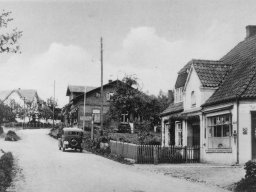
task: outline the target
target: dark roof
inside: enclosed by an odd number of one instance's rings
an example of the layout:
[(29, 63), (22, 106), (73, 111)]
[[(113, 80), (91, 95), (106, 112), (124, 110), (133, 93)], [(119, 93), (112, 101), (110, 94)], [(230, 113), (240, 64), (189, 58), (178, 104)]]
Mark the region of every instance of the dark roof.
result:
[(184, 85), (185, 85), (188, 74), (187, 72), (185, 72), (178, 74), (178, 75), (175, 85), (175, 90), (177, 88), (184, 87)]
[(203, 87), (211, 87), (213, 88), (218, 87), (223, 80), (227, 73), (231, 68), (231, 65), (227, 64), (222, 64), (224, 63), (220, 61), (204, 60), (193, 60), (193, 65), (196, 72), (201, 82)]
[(180, 103), (171, 103), (161, 114), (162, 116), (165, 115), (176, 113), (184, 111), (183, 110), (183, 102), (178, 102)]
[(207, 60), (193, 59), (187, 63), (178, 73), (178, 76), (175, 84), (175, 88), (184, 87), (187, 79), (188, 74), (187, 72), (191, 67), (193, 65), (198, 75), (201, 82), (204, 87), (218, 87), (219, 85), (222, 81), (228, 70), (230, 70), (230, 64), (225, 64), (221, 61), (211, 60)]
[(208, 99), (204, 105), (205, 106), (211, 105), (224, 102), (233, 100), (237, 98), (256, 97), (255, 86), (256, 86), (255, 82), (256, 64), (256, 36), (251, 36), (253, 37), (248, 38), (241, 42), (236, 46), (228, 53), (221, 59), (225, 63), (232, 64), (232, 68), (225, 78), (223, 82), (217, 91)]
[(97, 87), (87, 86), (81, 86), (73, 85), (69, 85), (67, 89), (66, 96), (68, 96), (72, 93), (84, 93), (85, 91), (85, 87), (87, 92), (88, 92), (96, 88)]
[(187, 74), (187, 72), (190, 68), (192, 64), (192, 61), (194, 60), (192, 60), (186, 64), (178, 73), (178, 74), (185, 73), (186, 72)]
[[(114, 80), (116, 81), (113, 81), (103, 85), (103, 89), (107, 87), (116, 85), (118, 83), (123, 83), (123, 82), (119, 80)], [(100, 91), (101, 87), (97, 87), (88, 91), (87, 89), (86, 95), (89, 94), (93, 93), (94, 92)], [(79, 95), (76, 97), (72, 99), (72, 101), (83, 98), (84, 96), (84, 94), (80, 94), (82, 95)]]

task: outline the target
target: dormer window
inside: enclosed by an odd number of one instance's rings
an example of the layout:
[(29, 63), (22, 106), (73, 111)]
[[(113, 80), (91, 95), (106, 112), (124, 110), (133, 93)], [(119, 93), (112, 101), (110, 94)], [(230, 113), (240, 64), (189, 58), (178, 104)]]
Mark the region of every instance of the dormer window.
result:
[(196, 105), (196, 98), (195, 91), (192, 91), (191, 94), (191, 107), (195, 107)]
[(181, 88), (176, 88), (175, 91), (175, 103), (182, 102), (183, 100), (183, 87), (179, 87)]

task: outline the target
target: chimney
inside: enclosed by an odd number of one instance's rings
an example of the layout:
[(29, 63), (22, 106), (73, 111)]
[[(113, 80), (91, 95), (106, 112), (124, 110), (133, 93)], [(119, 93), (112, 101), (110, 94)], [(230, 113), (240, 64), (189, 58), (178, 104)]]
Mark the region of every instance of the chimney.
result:
[(174, 94), (172, 90), (168, 90), (168, 99), (170, 103), (173, 103), (174, 101)]
[(109, 82), (110, 83), (114, 82), (110, 79)]
[(256, 33), (256, 25), (250, 25), (246, 26), (246, 39), (255, 35)]

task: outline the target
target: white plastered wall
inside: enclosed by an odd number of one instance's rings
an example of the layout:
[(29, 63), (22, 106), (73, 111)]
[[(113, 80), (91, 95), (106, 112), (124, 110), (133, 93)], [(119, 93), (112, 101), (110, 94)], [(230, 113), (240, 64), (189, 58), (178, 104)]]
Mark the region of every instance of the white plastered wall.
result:
[(203, 137), (205, 136), (201, 134), (201, 139), (202, 143), (201, 148), (202, 146), (200, 157), (201, 155), (201, 161), (204, 162), (216, 163), (225, 164), (235, 164), (237, 161), (237, 140), (238, 139), (233, 136), (231, 138), (231, 151), (211, 150), (208, 149), (208, 138), (207, 117), (215, 116), (220, 115), (231, 113), (232, 117), (232, 124), (233, 130), (237, 130), (237, 108), (236, 103), (228, 103), (230, 104), (220, 105), (215, 105), (217, 106), (207, 108), (207, 110), (211, 110), (224, 108), (229, 105), (233, 104), (233, 108), (228, 110), (219, 110), (218, 112), (208, 113), (202, 116), (202, 120), (203, 120), (202, 124), (203, 128), (202, 129), (206, 131), (206, 138)]
[[(251, 141), (252, 143), (251, 137), (252, 139), (251, 132), (251, 113), (252, 111), (256, 111), (256, 100), (251, 100), (253, 101), (240, 101), (239, 104), (239, 163), (242, 164), (252, 159), (252, 146)], [(243, 133), (243, 129), (247, 129), (247, 134), (245, 134)]]

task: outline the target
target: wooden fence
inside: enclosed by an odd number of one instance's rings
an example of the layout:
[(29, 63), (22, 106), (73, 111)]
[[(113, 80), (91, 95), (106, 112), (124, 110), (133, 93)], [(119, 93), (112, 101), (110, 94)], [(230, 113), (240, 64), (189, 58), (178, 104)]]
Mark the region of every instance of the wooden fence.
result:
[(195, 163), (199, 162), (200, 158), (200, 148), (199, 146), (195, 146), (189, 147), (188, 146), (182, 147), (173, 146), (167, 147), (163, 147), (159, 145), (139, 145), (127, 143), (116, 141), (111, 140), (110, 143), (111, 154), (119, 155), (125, 158), (133, 159), (136, 163), (143, 164), (150, 164), (155, 163), (153, 164), (162, 163)]

